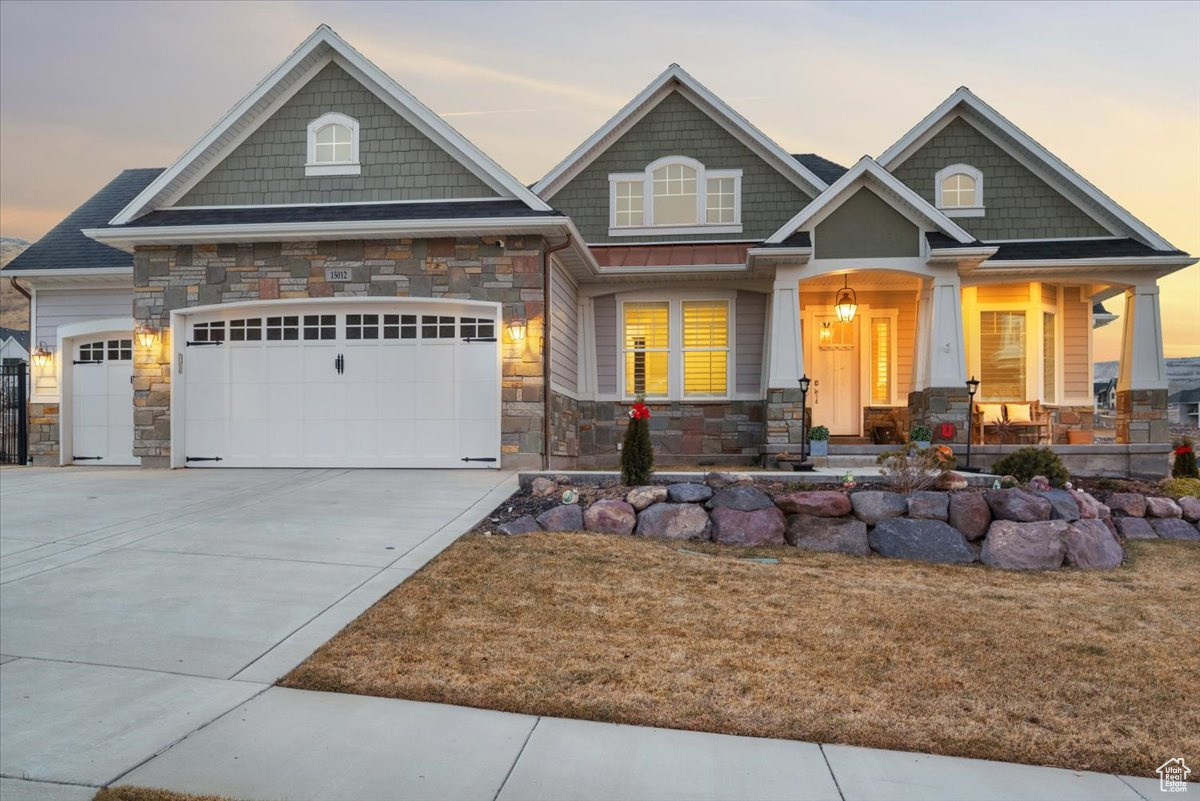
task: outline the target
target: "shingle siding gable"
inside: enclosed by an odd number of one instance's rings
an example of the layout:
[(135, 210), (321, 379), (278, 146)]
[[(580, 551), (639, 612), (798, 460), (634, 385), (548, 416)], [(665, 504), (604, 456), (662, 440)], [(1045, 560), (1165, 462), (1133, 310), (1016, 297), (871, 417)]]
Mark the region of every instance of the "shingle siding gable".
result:
[(935, 203), (934, 184), (936, 173), (947, 166), (959, 163), (971, 165), (983, 172), (985, 216), (955, 218), (955, 222), (981, 240), (1062, 238), (1071, 237), (1101, 237), (1113, 235), (1047, 183), (1033, 173), (961, 116), (949, 123), (915, 153), (891, 171), (897, 178), (931, 203)]
[(642, 171), (650, 162), (665, 156), (682, 155), (696, 159), (711, 169), (742, 169), (742, 234), (639, 236), (638, 241), (681, 241), (746, 239), (755, 240), (764, 239), (811, 201), (810, 197), (678, 92), (673, 92), (547, 201), (558, 210), (570, 216), (589, 243), (628, 243), (630, 237), (609, 237), (609, 173)]
[[(176, 203), (181, 206), (358, 202), (494, 197), (497, 193), (341, 68), (331, 62)], [(360, 126), (360, 176), (305, 177), (308, 123), (327, 112), (340, 112), (357, 120)]]

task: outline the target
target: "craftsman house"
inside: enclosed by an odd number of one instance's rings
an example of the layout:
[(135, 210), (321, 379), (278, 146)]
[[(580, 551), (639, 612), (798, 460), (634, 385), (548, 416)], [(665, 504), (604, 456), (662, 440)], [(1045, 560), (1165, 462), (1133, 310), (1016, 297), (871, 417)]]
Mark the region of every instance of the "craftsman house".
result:
[(836, 443), (871, 442), (876, 428), (927, 424), (941, 441), (960, 443), (1000, 421), (1033, 422), (1030, 437), (1062, 444), (1091, 428), (1093, 306), (1119, 293), (1126, 297), (1117, 407), (1117, 446), (1094, 447), (1124, 466), (1167, 464), (1167, 397), (1157, 280), (1194, 262), (964, 87), (878, 155), (844, 167), (813, 154), (789, 154), (677, 65), (672, 65), (531, 188), (521, 183), (323, 25), (169, 168), (126, 170), (4, 270), (33, 291), (31, 446), (37, 462), (158, 466), (528, 467), (609, 465), (616, 461), (623, 406), (642, 394), (653, 407), (652, 430), (660, 462), (750, 463), (799, 445), (802, 414), (798, 380), (807, 374), (810, 422), (828, 426)]

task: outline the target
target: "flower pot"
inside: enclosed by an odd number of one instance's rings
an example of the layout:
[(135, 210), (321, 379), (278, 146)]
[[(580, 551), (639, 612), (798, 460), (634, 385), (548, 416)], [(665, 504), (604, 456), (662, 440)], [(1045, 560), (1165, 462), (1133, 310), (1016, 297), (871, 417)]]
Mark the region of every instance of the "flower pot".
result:
[(916, 446), (921, 449), (929, 449), (932, 445), (932, 441), (915, 441)]
[(809, 443), (809, 454), (815, 457), (824, 457), (828, 455), (828, 440), (811, 440)]
[(1090, 430), (1067, 430), (1067, 440), (1069, 445), (1082, 445), (1093, 444), (1094, 440), (1094, 432)]

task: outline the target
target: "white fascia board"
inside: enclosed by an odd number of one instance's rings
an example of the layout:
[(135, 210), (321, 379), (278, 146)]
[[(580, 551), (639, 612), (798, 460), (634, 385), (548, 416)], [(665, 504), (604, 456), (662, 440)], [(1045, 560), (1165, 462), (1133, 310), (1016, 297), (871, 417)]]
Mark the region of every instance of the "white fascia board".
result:
[[(204, 136), (152, 182), (109, 222), (113, 225), (125, 224), (147, 210), (146, 206), (183, 173), (190, 164), (202, 155), (241, 119), (248, 114), (290, 73), (321, 45), (327, 46), (358, 73), (355, 77), (365, 77), (380, 90), (382, 100), (404, 116), (411, 115), (424, 131), (458, 157), (481, 172), (480, 177), (497, 188), (501, 187), (535, 210), (549, 211), (550, 207), (541, 199), (371, 62), (360, 54), (326, 25), (322, 24), (279, 65), (215, 124)], [(215, 157), (209, 161), (214, 167), (220, 160)]]
[(847, 191), (869, 176), (879, 182), (881, 186), (894, 193), (929, 222), (962, 244), (973, 243), (976, 239), (943, 213), (934, 207), (884, 169), (868, 156), (863, 156), (855, 165), (824, 191), (818, 198), (808, 205), (766, 240), (770, 244), (779, 244), (825, 210), (834, 208), (853, 193)]
[(1140, 267), (1166, 267), (1183, 268), (1197, 263), (1200, 258), (1187, 255), (1173, 255), (1171, 256), (1120, 257), (1065, 259), (998, 260), (984, 264), (984, 269), (1025, 268), (1033, 267), (1044, 268), (1088, 266), (1101, 267), (1126, 267), (1136, 269)]
[(998, 252), (998, 247), (991, 246), (987, 247), (949, 248), (930, 249), (929, 262), (956, 261), (975, 258), (984, 259), (989, 258)]
[(914, 143), (962, 104), (1026, 149), (1051, 169), (1063, 180), (1106, 211), (1157, 250), (1174, 250), (1174, 246), (1074, 170), (1034, 139), (965, 87), (961, 87), (877, 158), (879, 163), (887, 170), (893, 169)]
[(93, 277), (100, 278), (114, 276), (121, 276), (132, 275), (132, 266), (128, 267), (104, 268), (59, 268), (16, 270), (3, 270), (0, 277), (52, 278), (57, 277)]
[(754, 149), (778, 162), (777, 167), (791, 180), (819, 194), (826, 189), (827, 184), (677, 64), (672, 64), (538, 182), (533, 186), (533, 191), (547, 200), (607, 149), (601, 146), (616, 134), (620, 135), (660, 103), (671, 91), (665, 91), (673, 81), (702, 102), (698, 107), (722, 126)]

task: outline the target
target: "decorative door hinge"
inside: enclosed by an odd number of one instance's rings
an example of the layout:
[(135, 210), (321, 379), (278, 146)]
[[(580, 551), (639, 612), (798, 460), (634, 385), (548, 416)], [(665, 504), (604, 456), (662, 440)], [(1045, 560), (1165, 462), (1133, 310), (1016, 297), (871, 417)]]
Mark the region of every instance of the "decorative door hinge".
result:
[(460, 461), (467, 462), (484, 462), (493, 463), (497, 461), (497, 459), (493, 457), (463, 457)]
[(467, 343), (480, 342), (495, 342), (498, 340), (494, 337), (466, 337), (462, 340)]
[(73, 461), (101, 460), (104, 458), (101, 456), (72, 456)]
[(220, 346), (224, 344), (224, 341), (186, 341), (186, 347), (199, 346)]
[(73, 363), (74, 365), (89, 364), (101, 364), (104, 362), (101, 360), (74, 360)]
[(218, 462), (223, 461), (222, 457), (186, 457), (184, 462)]

